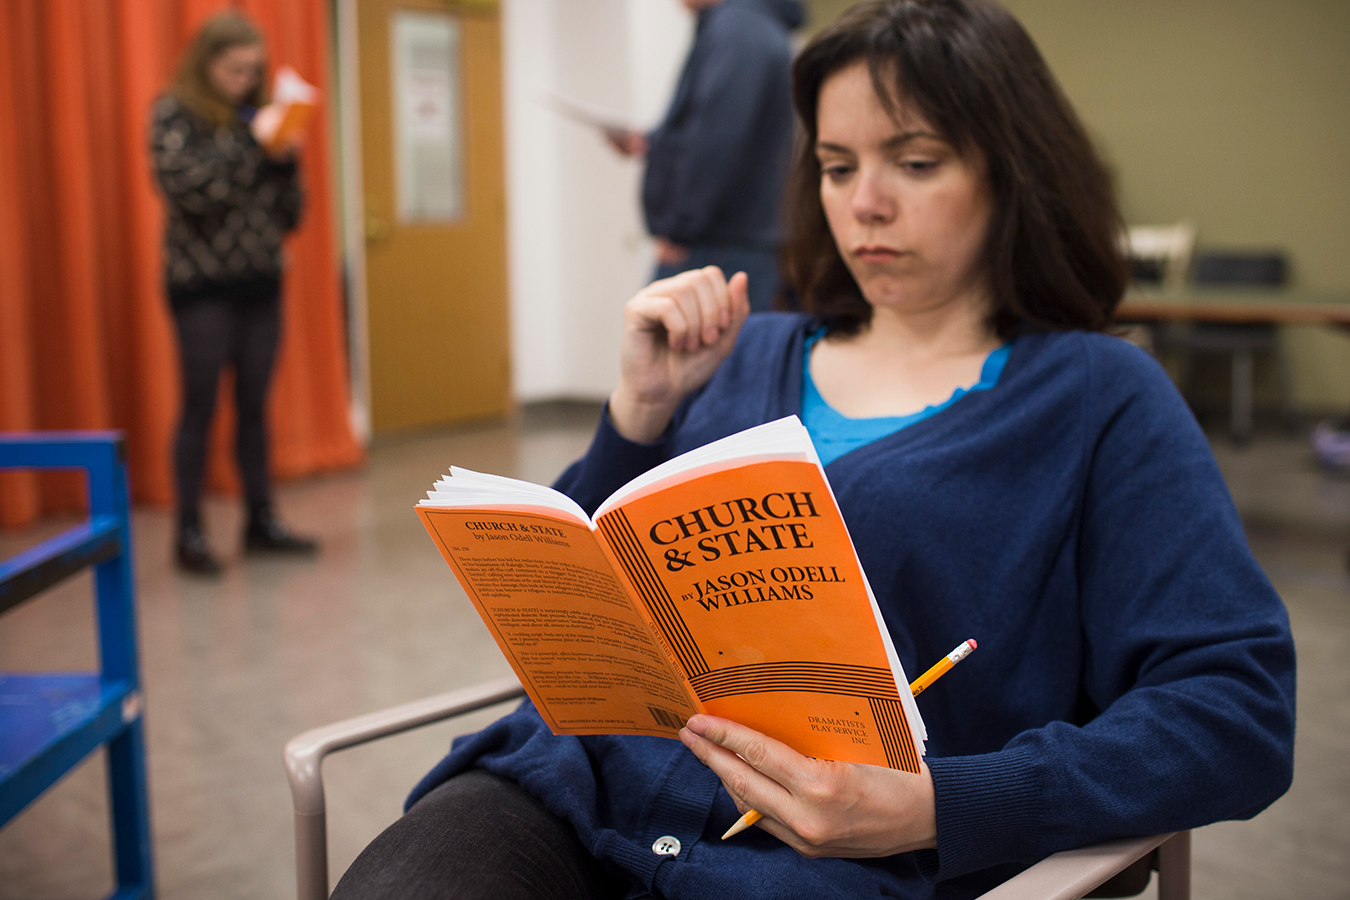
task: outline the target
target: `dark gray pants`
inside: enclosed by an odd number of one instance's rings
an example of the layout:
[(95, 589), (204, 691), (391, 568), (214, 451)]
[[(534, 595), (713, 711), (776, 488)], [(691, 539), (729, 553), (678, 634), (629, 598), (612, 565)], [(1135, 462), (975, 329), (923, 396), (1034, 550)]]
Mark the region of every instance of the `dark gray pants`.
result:
[(183, 390), (183, 404), (175, 450), (175, 461), (180, 523), (199, 525), (199, 507), (208, 436), (221, 368), (229, 363), (234, 370), (237, 419), (236, 450), (247, 502), (251, 510), (267, 504), (270, 499), (265, 403), (279, 340), (280, 315), (278, 293), (274, 292), (234, 295), (222, 292), (193, 298), (173, 308), (178, 333)]
[(619, 900), (630, 893), (628, 881), (608, 873), (580, 842), (571, 826), (548, 811), (540, 802), (511, 781), (477, 768), (453, 777), (429, 793), (373, 841), (343, 875), (332, 895), (332, 900), (540, 900)]

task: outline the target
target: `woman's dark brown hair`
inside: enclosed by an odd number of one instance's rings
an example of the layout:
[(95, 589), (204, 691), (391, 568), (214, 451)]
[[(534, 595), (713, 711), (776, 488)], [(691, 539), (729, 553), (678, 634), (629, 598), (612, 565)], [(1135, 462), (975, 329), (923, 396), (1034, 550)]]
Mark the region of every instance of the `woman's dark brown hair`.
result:
[[(209, 64), (220, 54), (234, 47), (264, 45), (263, 36), (248, 18), (230, 9), (212, 17), (203, 24), (183, 58), (175, 74), (170, 91), (189, 108), (219, 128), (238, 121), (238, 113), (234, 106), (221, 97), (211, 83), (208, 71)], [(256, 109), (266, 105), (268, 98), (261, 73), (258, 82), (243, 102)]]
[(994, 208), (982, 260), (993, 296), (993, 329), (1005, 338), (1024, 330), (1103, 329), (1109, 325), (1128, 277), (1118, 244), (1121, 225), (1110, 177), (1034, 43), (1011, 14), (989, 0), (879, 0), (855, 6), (810, 41), (793, 66), (793, 98), (805, 133), (797, 148), (788, 190), (789, 232), (787, 274), (807, 306), (832, 328), (852, 332), (870, 321), (871, 309), (845, 265), (830, 232), (820, 200), (820, 165), (815, 155), (818, 98), (829, 76), (864, 61), (884, 107), (896, 112), (902, 104), (917, 111), (964, 155), (975, 153), (985, 158)]

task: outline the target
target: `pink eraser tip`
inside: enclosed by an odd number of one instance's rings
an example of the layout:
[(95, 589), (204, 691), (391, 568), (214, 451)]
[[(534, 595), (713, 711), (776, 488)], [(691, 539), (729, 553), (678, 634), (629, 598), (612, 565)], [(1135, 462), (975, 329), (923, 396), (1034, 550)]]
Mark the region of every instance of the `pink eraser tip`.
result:
[(967, 643), (969, 644), (972, 650), (977, 649), (978, 646), (976, 640), (972, 638), (973, 639), (968, 639)]

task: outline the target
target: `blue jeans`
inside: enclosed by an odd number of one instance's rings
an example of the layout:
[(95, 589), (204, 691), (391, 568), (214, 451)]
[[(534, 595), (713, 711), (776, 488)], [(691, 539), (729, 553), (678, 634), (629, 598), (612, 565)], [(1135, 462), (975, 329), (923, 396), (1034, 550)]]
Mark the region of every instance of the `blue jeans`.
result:
[(728, 278), (738, 271), (745, 271), (749, 279), (748, 286), (751, 309), (755, 312), (763, 312), (774, 308), (774, 303), (782, 289), (777, 251), (725, 246), (693, 245), (686, 248), (690, 254), (685, 262), (677, 265), (658, 264), (652, 280), (671, 277), (681, 272), (713, 265), (719, 266)]

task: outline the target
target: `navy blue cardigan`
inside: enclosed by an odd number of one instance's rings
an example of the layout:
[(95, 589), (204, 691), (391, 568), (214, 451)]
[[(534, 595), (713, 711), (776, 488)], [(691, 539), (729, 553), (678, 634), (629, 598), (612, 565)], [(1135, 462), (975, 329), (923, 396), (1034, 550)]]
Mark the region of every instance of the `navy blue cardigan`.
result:
[[(916, 675), (966, 637), (977, 637), (980, 651), (920, 698), (937, 807), (938, 850), (871, 860), (806, 859), (757, 828), (725, 844), (717, 838), (739, 815), (717, 779), (676, 741), (657, 738), (553, 736), (529, 704), (477, 734), (462, 738), (414, 791), (408, 804), (455, 773), (475, 765), (514, 779), (575, 827), (585, 846), (644, 889), (665, 897), (966, 897), (978, 894), (1049, 853), (1115, 836), (1172, 831), (1255, 814), (1288, 789), (1292, 771), (1295, 683), (1294, 650), (1284, 607), (1248, 550), (1244, 533), (1207, 443), (1167, 376), (1147, 355), (1113, 336), (1069, 332), (1019, 337), (996, 388), (968, 395), (929, 419), (842, 456), (826, 469), (906, 671)], [(603, 421), (586, 456), (564, 472), (557, 485), (589, 510), (628, 480), (666, 458), (750, 426), (799, 411), (804, 337), (811, 325), (804, 315), (753, 315), (714, 378), (682, 407), (664, 438), (655, 445), (633, 445)], [(651, 842), (670, 833), (684, 847), (675, 859), (653, 854)]]

